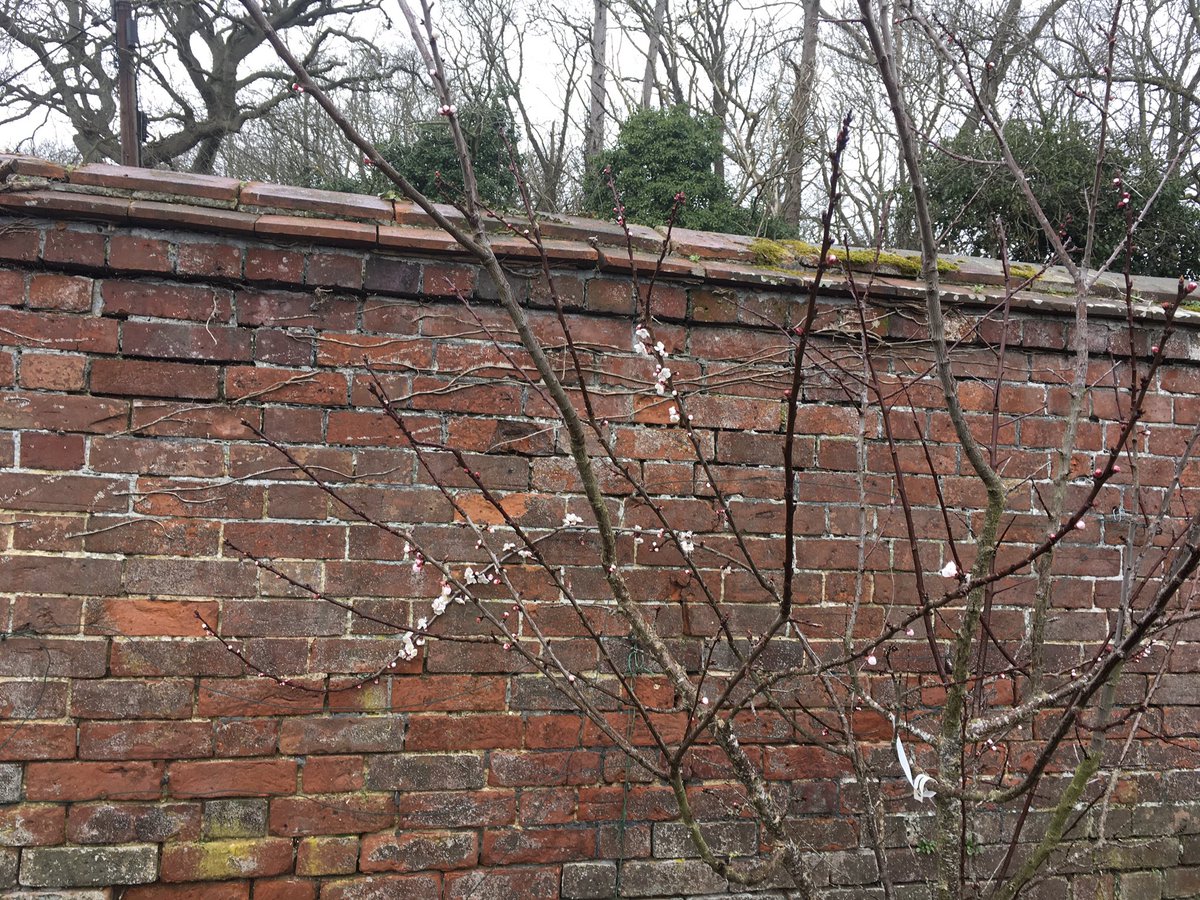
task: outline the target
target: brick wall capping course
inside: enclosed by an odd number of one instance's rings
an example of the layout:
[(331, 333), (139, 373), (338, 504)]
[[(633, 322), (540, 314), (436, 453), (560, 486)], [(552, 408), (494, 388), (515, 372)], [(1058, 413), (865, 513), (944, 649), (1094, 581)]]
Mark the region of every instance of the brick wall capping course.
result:
[(186, 205), (180, 203), (136, 199), (130, 202), (128, 209), (129, 220), (133, 223), (162, 227), (177, 227), (245, 236), (255, 234), (258, 216), (236, 210)]
[(360, 219), (391, 223), (395, 218), (393, 202), (376, 196), (354, 194), (309, 188), (279, 185), (260, 182), (247, 182), (242, 185), (238, 199), (239, 207), (252, 211), (288, 210), (340, 219)]
[(238, 202), (240, 182), (232, 178), (183, 172), (104, 164), (88, 164), (71, 170), (67, 176), (67, 182), (75, 186), (114, 188), (136, 192), (205, 200), (232, 205)]
[[(0, 211), (19, 217), (42, 217), (174, 228), (261, 238), (280, 243), (311, 243), (461, 257), (467, 253), (417, 206), (408, 201), (170, 171), (93, 163), (73, 169), (25, 155), (0, 153), (0, 175), (7, 190), (0, 191)], [(669, 255), (662, 262), (662, 274), (669, 279), (762, 288), (802, 295), (810, 287), (813, 270), (798, 263), (794, 268), (756, 266), (752, 237), (672, 229)], [(560, 214), (545, 214), (538, 219), (551, 262), (619, 274), (649, 274), (657, 266), (665, 229), (630, 225), (631, 257), (624, 232), (614, 223)], [(1003, 299), (1004, 269), (998, 260), (947, 256), (951, 268), (941, 276), (949, 303), (992, 306)], [(1061, 266), (1038, 270), (1036, 282), (1013, 297), (1013, 307), (1058, 314), (1073, 310), (1072, 283)], [(882, 266), (870, 280), (873, 302), (923, 301), (923, 286), (893, 266)], [(1176, 298), (1175, 279), (1136, 276), (1133, 285), (1139, 318), (1162, 319), (1161, 304)], [(1090, 306), (1099, 317), (1125, 317), (1124, 277), (1109, 272), (1097, 280)], [(488, 222), (498, 257), (513, 261), (532, 261), (537, 257), (531, 245), (496, 222)], [(830, 271), (823, 280), (822, 293), (847, 295), (849, 280)], [(438, 203), (438, 209), (454, 222), (463, 223), (462, 214), (452, 206)], [(1176, 314), (1181, 323), (1200, 322), (1198, 314), (1183, 308)], [(1014, 265), (1017, 278), (1033, 271), (1031, 267)]]

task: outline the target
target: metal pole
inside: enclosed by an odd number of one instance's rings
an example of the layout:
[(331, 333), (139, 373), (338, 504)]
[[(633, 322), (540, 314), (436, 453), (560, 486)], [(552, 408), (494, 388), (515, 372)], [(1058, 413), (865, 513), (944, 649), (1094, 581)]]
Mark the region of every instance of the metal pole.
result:
[(139, 137), (137, 91), (134, 61), (134, 52), (137, 47), (136, 23), (132, 14), (131, 0), (114, 0), (114, 5), (118, 66), (118, 87), (120, 110), (121, 161), (123, 165), (136, 167), (141, 165), (141, 150)]

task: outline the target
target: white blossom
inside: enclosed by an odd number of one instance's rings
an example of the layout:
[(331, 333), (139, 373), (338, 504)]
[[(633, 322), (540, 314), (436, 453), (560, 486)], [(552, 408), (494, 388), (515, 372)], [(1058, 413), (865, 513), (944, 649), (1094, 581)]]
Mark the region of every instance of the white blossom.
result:
[(948, 578), (953, 578), (959, 576), (959, 570), (957, 565), (953, 560), (949, 560), (938, 573), (943, 577)]
[(564, 516), (563, 523), (563, 527), (571, 527), (580, 525), (583, 523), (583, 519), (578, 515), (573, 513), (569, 513)]
[(650, 332), (644, 327), (638, 327), (635, 332), (635, 337), (633, 343), (633, 350), (640, 355), (649, 356), (650, 354), (646, 345), (650, 338)]
[(678, 545), (681, 552), (686, 556), (690, 555), (695, 550), (694, 535), (692, 531), (684, 531), (679, 534), (678, 539)]

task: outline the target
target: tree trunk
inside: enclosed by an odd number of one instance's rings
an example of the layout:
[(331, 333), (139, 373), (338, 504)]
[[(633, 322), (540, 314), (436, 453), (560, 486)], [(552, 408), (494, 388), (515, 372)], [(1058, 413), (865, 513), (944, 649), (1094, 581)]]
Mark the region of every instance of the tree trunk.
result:
[(668, 0), (656, 0), (652, 19), (647, 30), (648, 46), (642, 89), (641, 105), (642, 109), (649, 108), (656, 83), (656, 67), (657, 57), (660, 51), (662, 31), (666, 15)]
[(590, 162), (603, 150), (604, 130), (606, 54), (607, 6), (606, 0), (594, 0), (594, 15), (591, 46), (592, 62), (589, 86), (589, 108), (585, 141), (585, 162)]
[(800, 61), (791, 63), (795, 78), (785, 130), (785, 167), (780, 216), (789, 227), (798, 231), (802, 213), (803, 168), (808, 119), (811, 113), (815, 84), (816, 57), (818, 42), (819, 0), (803, 0), (804, 18)]

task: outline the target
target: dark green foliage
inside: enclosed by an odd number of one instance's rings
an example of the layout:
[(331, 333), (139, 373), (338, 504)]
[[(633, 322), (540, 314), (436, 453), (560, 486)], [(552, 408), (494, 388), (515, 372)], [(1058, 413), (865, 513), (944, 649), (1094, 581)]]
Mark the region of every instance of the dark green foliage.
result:
[[(517, 149), (518, 133), (511, 115), (502, 104), (464, 104), (457, 114), (473, 161), (480, 196), (484, 203), (495, 209), (513, 209), (519, 205), (516, 177), (510, 167), (512, 161), (509, 148)], [(380, 145), (380, 154), (419, 190), (437, 202), (460, 202), (464, 191), (461, 170), (447, 118), (439, 118), (434, 121), (418, 124), (415, 140)], [(369, 193), (381, 193), (392, 189), (392, 185), (376, 172), (357, 188)]]
[(683, 105), (664, 110), (642, 110), (634, 113), (622, 124), (615, 146), (592, 161), (584, 175), (584, 212), (603, 218), (612, 218), (614, 202), (603, 168), (609, 167), (624, 204), (628, 221), (657, 226), (666, 222), (677, 193), (683, 191), (687, 201), (675, 221), (679, 227), (738, 234), (759, 234), (755, 213), (734, 203), (727, 185), (714, 171), (722, 151), (720, 123), (714, 118), (694, 115)]
[[(937, 154), (925, 169), (936, 231), (946, 233), (949, 250), (998, 258), (1001, 249), (995, 224), (997, 216), (1004, 222), (1010, 259), (1035, 263), (1048, 259), (1049, 243), (1008, 169), (1002, 165), (984, 166)], [(1010, 122), (1004, 135), (1051, 223), (1068, 238), (1077, 258), (1085, 244), (1088, 219), (1087, 198), (1095, 177), (1096, 137), (1077, 124), (1051, 125)], [(1185, 201), (1182, 179), (1170, 179), (1136, 234), (1132, 268), (1135, 273), (1174, 276), (1195, 268), (1200, 257), (1200, 214), (1194, 204)], [(1140, 213), (1160, 180), (1162, 162), (1134, 159), (1122, 151), (1120, 137), (1110, 135), (1102, 173), (1093, 264), (1102, 263), (1126, 233), (1126, 213), (1117, 204), (1126, 190), (1135, 217)], [(1000, 160), (997, 142), (990, 133), (954, 141), (947, 149), (960, 156), (983, 160)], [(1112, 183), (1117, 176), (1123, 180), (1119, 188)]]

